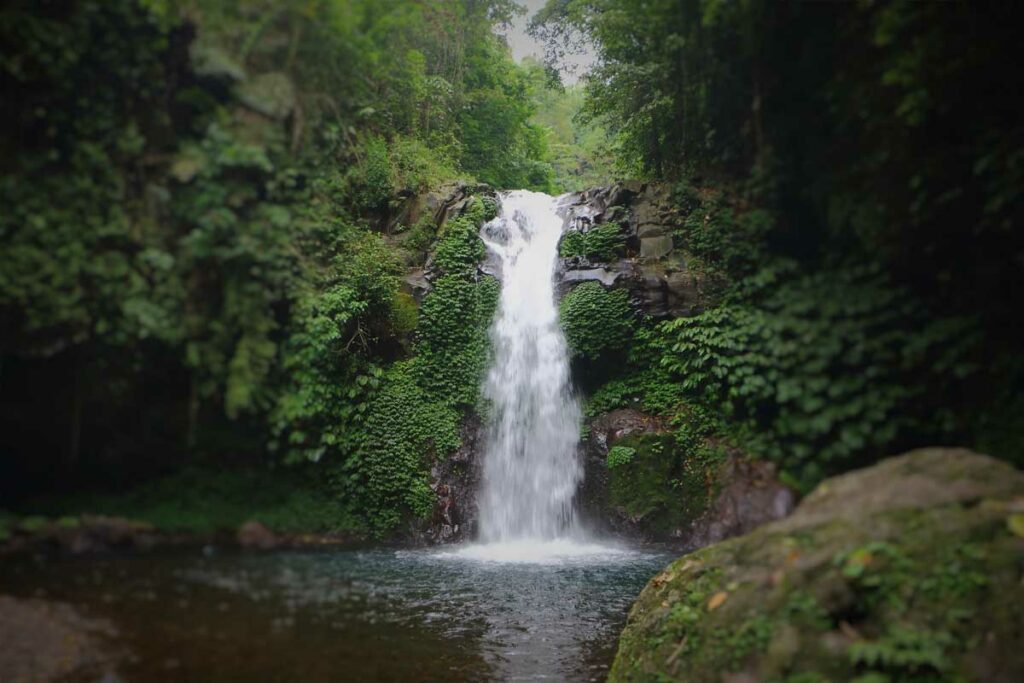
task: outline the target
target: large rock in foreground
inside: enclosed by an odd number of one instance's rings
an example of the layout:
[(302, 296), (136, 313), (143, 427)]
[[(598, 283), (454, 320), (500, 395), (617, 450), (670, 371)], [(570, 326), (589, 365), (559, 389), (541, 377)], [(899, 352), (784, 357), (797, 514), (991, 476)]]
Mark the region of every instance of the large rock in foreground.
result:
[(1007, 464), (963, 449), (923, 449), (823, 482), (787, 519), (686, 556), (674, 562), (648, 584), (631, 611), (610, 676), (611, 681), (801, 681), (1022, 681), (1024, 670), (1024, 474)]

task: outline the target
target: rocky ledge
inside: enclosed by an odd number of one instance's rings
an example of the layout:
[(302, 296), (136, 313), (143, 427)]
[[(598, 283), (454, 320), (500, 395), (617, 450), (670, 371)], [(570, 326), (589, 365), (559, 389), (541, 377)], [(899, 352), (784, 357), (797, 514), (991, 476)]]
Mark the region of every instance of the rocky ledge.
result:
[(631, 610), (610, 676), (610, 681), (668, 681), (744, 683), (758, 681), (1024, 681), (1024, 475), (1008, 464), (964, 449), (922, 449), (824, 482), (786, 519), (680, 558), (651, 580)]
[(708, 284), (702, 274), (693, 268), (685, 252), (677, 243), (676, 232), (683, 218), (672, 199), (669, 185), (628, 181), (569, 195), (562, 204), (567, 228), (563, 241), (577, 237), (586, 245), (588, 237), (604, 232), (602, 240), (608, 244), (604, 248), (571, 253), (563, 247), (557, 282), (558, 292), (563, 295), (579, 284), (590, 281), (600, 282), (605, 288), (627, 288), (637, 309), (654, 318), (691, 316), (701, 312), (706, 306)]

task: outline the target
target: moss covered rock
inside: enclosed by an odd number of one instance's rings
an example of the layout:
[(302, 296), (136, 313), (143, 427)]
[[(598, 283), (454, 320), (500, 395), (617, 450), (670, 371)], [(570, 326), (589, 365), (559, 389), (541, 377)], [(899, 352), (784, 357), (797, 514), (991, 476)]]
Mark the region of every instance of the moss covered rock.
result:
[(680, 413), (672, 429), (661, 417), (626, 408), (604, 413), (590, 422), (584, 448), (585, 478), (580, 500), (586, 513), (613, 531), (650, 540), (674, 542), (683, 550), (690, 550), (748, 532), (760, 525), (783, 518), (792, 511), (796, 494), (779, 480), (774, 464), (754, 459), (737, 449), (709, 436), (692, 413), (687, 420)]
[(611, 681), (927, 681), (1024, 681), (1024, 474), (1005, 463), (961, 449), (923, 449), (823, 482), (787, 519), (686, 556), (674, 562), (648, 584), (631, 611), (610, 676)]

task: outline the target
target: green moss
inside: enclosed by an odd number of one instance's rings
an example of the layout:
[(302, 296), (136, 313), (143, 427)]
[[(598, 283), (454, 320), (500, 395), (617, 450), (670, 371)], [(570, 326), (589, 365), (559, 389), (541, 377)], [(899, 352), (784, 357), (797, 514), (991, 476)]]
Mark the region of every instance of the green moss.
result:
[(644, 528), (657, 535), (663, 535), (687, 526), (705, 511), (716, 491), (717, 471), (722, 458), (718, 452), (701, 444), (695, 448), (688, 448), (689, 444), (681, 444), (674, 433), (647, 433), (627, 436), (610, 449), (608, 456), (609, 474), (609, 503), (632, 518), (640, 520)]
[(418, 305), (413, 296), (405, 292), (397, 292), (392, 302), (391, 320), (395, 332), (399, 334), (408, 334), (412, 332), (416, 329), (418, 323), (419, 309)]

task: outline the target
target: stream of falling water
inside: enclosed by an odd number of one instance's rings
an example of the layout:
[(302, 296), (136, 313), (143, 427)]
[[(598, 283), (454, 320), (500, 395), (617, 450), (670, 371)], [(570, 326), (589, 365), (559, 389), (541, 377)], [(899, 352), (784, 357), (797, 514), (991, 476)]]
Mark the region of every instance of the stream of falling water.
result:
[(579, 404), (571, 389), (568, 347), (559, 324), (554, 282), (558, 244), (563, 228), (557, 198), (537, 192), (516, 191), (503, 194), (501, 215), (483, 227), (482, 238), (501, 264), (502, 291), (498, 312), (491, 331), (494, 355), (483, 392), (492, 404), (483, 463), (483, 487), (480, 498), (480, 544), (463, 549), (461, 555), (501, 561), (543, 561), (548, 558), (614, 552), (612, 548), (589, 544), (578, 522), (573, 501), (583, 473), (577, 454), (581, 416)]

